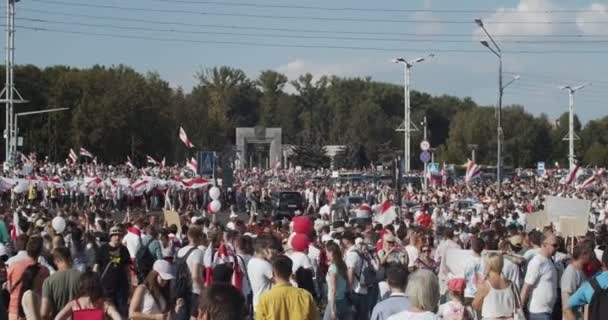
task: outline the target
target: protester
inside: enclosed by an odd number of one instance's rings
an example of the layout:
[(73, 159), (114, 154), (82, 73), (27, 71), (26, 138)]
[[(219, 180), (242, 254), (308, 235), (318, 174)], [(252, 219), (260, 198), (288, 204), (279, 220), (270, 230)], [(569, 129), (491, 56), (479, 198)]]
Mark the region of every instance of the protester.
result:
[(169, 284), (175, 277), (174, 272), (170, 263), (164, 260), (157, 260), (153, 266), (153, 270), (149, 272), (142, 285), (138, 286), (135, 291), (130, 302), (129, 313), (129, 318), (135, 318), (143, 320), (148, 319), (153, 320), (161, 318), (172, 318), (174, 309), (172, 309)]
[(405, 296), (405, 292), (407, 285), (409, 272), (406, 264), (394, 264), (387, 267), (386, 273), (388, 285), (390, 288), (390, 295), (377, 304), (373, 309), (370, 320), (386, 320), (391, 316), (407, 310), (410, 308), (410, 300)]
[(529, 316), (530, 320), (550, 320), (552, 316), (553, 308), (558, 297), (557, 292), (558, 275), (552, 259), (551, 259), (557, 250), (558, 245), (557, 238), (553, 235), (550, 235), (541, 237), (541, 246), (537, 253), (530, 261), (527, 268), (521, 295), (522, 304), (528, 304)]
[(364, 269), (368, 267), (368, 262), (364, 259), (363, 255), (355, 245), (355, 234), (349, 231), (345, 231), (341, 237), (342, 244), (345, 250), (345, 262), (348, 269), (348, 287), (352, 289), (351, 302), (353, 303), (355, 312), (355, 319), (368, 319), (370, 311), (368, 295), (368, 289), (365, 285), (361, 283), (361, 279), (364, 274)]
[(254, 245), (255, 253), (247, 265), (248, 277), (250, 281), (253, 294), (253, 307), (254, 311), (257, 310), (257, 306), (260, 298), (263, 294), (271, 289), (273, 277), (273, 270), (270, 262), (273, 258), (280, 250), (280, 242), (273, 236), (268, 234), (257, 237)]
[(512, 283), (504, 277), (503, 273), (504, 260), (502, 254), (491, 253), (487, 256), (485, 264), (486, 272), (485, 280), (478, 289), (472, 304), (474, 309), (481, 312), (481, 319), (499, 319), (503, 318), (508, 319), (513, 317), (517, 306), (522, 306), (518, 298), (518, 288)]
[(465, 306), (464, 292), (466, 285), (465, 279), (459, 278), (454, 278), (448, 281), (448, 289), (450, 301), (440, 305), (437, 313), (439, 318), (445, 320), (471, 320), (475, 318), (469, 307)]
[(131, 261), (128, 249), (121, 243), (122, 229), (116, 226), (110, 229), (110, 241), (100, 247), (97, 256), (97, 260), (93, 270), (99, 273), (102, 286), (103, 296), (108, 299), (113, 303), (120, 314), (125, 317), (128, 313), (128, 305), (127, 305), (131, 283), (130, 278), (131, 270), (130, 272)]
[(82, 274), (80, 278), (80, 285), (79, 294), (77, 298), (67, 303), (55, 318), (55, 320), (66, 320), (71, 318), (73, 320), (101, 320), (107, 317), (113, 320), (121, 320), (123, 318), (113, 304), (103, 299), (103, 292), (99, 276), (93, 272), (89, 271)]
[(346, 297), (347, 293), (347, 268), (342, 256), (341, 248), (336, 244), (332, 242), (326, 246), (328, 262), (330, 265), (327, 273), (326, 280), (328, 291), (327, 295), (328, 299), (328, 305), (325, 310), (323, 320), (339, 319), (350, 320), (352, 317), (350, 304)]
[(416, 261), (415, 260), (414, 267), (417, 269), (429, 270), (430, 271), (436, 273), (438, 272), (438, 265), (435, 261), (431, 256), (432, 248), (428, 245), (424, 245), (421, 249), (421, 253)]
[(256, 320), (288, 320), (292, 319), (313, 320), (319, 319), (319, 313), (315, 301), (310, 293), (302, 289), (292, 287), (290, 283), (290, 279), (292, 271), (292, 260), (283, 254), (272, 258), (272, 267), (274, 286), (269, 291), (264, 293), (260, 298), (256, 311)]
[(18, 297), (21, 302), (19, 306), (18, 315), (18, 319), (37, 320), (41, 319), (40, 312), (40, 299), (41, 284), (38, 276), (40, 272), (41, 266), (40, 264), (31, 264), (24, 270), (21, 280), (21, 285), (19, 295)]
[(435, 320), (439, 319), (435, 312), (436, 312), (439, 301), (439, 289), (437, 276), (433, 272), (426, 270), (420, 270), (413, 273), (409, 278), (406, 291), (406, 295), (410, 302), (410, 307), (406, 310), (395, 314), (387, 318), (387, 320), (398, 320), (402, 319), (423, 320)]
[(42, 293), (42, 304), (41, 313), (42, 319), (54, 319), (61, 309), (66, 304), (77, 296), (80, 286), (80, 280), (81, 272), (72, 268), (72, 261), (70, 250), (64, 247), (60, 247), (53, 250), (52, 254), (54, 263), (57, 267), (57, 271), (44, 281)]
[[(592, 256), (594, 256), (593, 248), (587, 243), (584, 242), (577, 245), (574, 249), (572, 255), (572, 260), (563, 273), (560, 282), (562, 306), (567, 306), (570, 298), (573, 293), (577, 291), (586, 280), (586, 277), (583, 271), (584, 266), (590, 261)], [(575, 314), (576, 318), (581, 319), (583, 314), (581, 309), (577, 309)]]
[(245, 302), (244, 298), (238, 290), (232, 285), (224, 283), (215, 283), (204, 290), (199, 303), (198, 320), (240, 320), (244, 319)]
[[(188, 229), (187, 235), (188, 241), (188, 245), (182, 248), (177, 252), (176, 259), (177, 276), (176, 285), (176, 297), (182, 302), (182, 306), (176, 316), (178, 320), (184, 319), (188, 319), (192, 316), (196, 316), (197, 306), (202, 289), (203, 279), (203, 252), (198, 247), (202, 238), (202, 231), (198, 226), (193, 226)], [(179, 269), (183, 269), (185, 273), (182, 277)], [(183, 267), (185, 263), (185, 268), (180, 268), (180, 263)]]

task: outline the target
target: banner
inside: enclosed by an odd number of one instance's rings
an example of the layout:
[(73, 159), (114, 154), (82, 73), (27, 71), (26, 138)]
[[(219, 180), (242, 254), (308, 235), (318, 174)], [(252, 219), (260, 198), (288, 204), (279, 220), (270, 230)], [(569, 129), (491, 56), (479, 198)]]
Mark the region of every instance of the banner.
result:
[(164, 210), (164, 217), (166, 226), (168, 227), (175, 224), (177, 227), (179, 233), (182, 229), (181, 225), (181, 221), (179, 215), (176, 211), (172, 210)]
[(526, 232), (529, 232), (535, 229), (540, 229), (538, 230), (542, 231), (544, 227), (550, 225), (551, 221), (550, 221), (546, 212), (547, 211), (539, 211), (532, 213), (525, 216), (526, 218)]
[(588, 223), (587, 219), (583, 219), (572, 217), (559, 217), (559, 228), (558, 230), (561, 235), (565, 237), (568, 236), (582, 236), (586, 235), (588, 227)]
[(546, 199), (545, 211), (549, 218), (549, 220), (555, 224), (559, 224), (559, 217), (572, 217), (588, 221), (591, 205), (591, 201), (586, 200), (547, 196)]

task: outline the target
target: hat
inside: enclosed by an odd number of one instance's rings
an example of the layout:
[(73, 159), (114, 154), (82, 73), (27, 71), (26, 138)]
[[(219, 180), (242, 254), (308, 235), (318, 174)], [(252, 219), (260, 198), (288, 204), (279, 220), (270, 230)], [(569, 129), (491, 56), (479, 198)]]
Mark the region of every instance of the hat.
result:
[(332, 236), (328, 234), (324, 234), (321, 238), (321, 242), (324, 243), (328, 242), (333, 240)]
[(119, 235), (121, 234), (121, 230), (120, 227), (116, 226), (115, 226), (110, 229), (110, 236), (115, 235)]
[(517, 247), (521, 247), (523, 243), (523, 239), (521, 235), (515, 235), (511, 237), (510, 236), (509, 240), (511, 244), (512, 245)]
[(359, 245), (364, 243), (364, 242), (363, 238), (359, 237), (358, 236), (355, 240), (355, 245)]
[(45, 223), (43, 219), (38, 219), (36, 222), (36, 227), (43, 228), (45, 227)]
[(463, 292), (466, 286), (466, 284), (465, 279), (461, 278), (455, 278), (448, 281), (448, 288), (450, 291), (459, 292)]
[(153, 270), (156, 271), (163, 280), (171, 280), (175, 278), (174, 271), (171, 265), (168, 261), (164, 260), (158, 260), (154, 262), (153, 266)]

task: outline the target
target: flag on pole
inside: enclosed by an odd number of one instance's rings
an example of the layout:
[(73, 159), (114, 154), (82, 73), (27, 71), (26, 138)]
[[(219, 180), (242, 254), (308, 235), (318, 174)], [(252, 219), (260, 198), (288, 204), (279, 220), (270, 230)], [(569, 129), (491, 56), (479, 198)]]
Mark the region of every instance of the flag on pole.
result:
[(465, 182), (468, 183), (474, 179), (480, 176), (481, 172), (481, 167), (478, 165), (473, 161), (469, 160), (467, 164), (467, 167), (465, 175)]
[(391, 200), (385, 200), (379, 208), (377, 208), (378, 211), (374, 217), (374, 221), (380, 223), (384, 226), (391, 224), (397, 217), (396, 207), (393, 204)]
[(21, 157), (21, 161), (23, 164), (28, 163), (30, 162), (30, 158), (29, 158), (25, 155), (22, 153), (20, 155)]
[(187, 167), (192, 170), (196, 175), (197, 172), (198, 164), (197, 160), (193, 157), (187, 162)]
[(180, 127), (179, 132), (179, 139), (189, 148), (193, 148), (194, 146), (191, 142), (187, 135), (187, 134), (183, 128), (184, 127)]
[(447, 171), (446, 164), (444, 161), (441, 171), (442, 183), (443, 185), (447, 185)]
[(161, 162), (160, 167), (162, 169), (164, 169), (166, 165), (165, 158), (164, 156)]
[(69, 159), (74, 163), (76, 163), (78, 160), (78, 156), (73, 149), (70, 149), (69, 155)]
[(82, 147), (80, 149), (80, 155), (86, 157), (92, 158), (94, 157), (89, 151)]
[(600, 179), (604, 172), (603, 170), (598, 170), (600, 171), (595, 172), (592, 176), (587, 179), (581, 184), (577, 187), (584, 189), (589, 186), (593, 184)]
[(148, 155), (147, 156), (147, 163), (152, 165), (156, 165), (158, 164), (156, 160), (155, 159)]
[(575, 164), (573, 168), (569, 174), (565, 177), (565, 180), (562, 180), (562, 184), (571, 185), (575, 180), (580, 167), (579, 166), (578, 164)]
[(127, 158), (126, 165), (130, 168), (134, 170), (136, 170), (137, 169), (133, 163), (129, 156), (127, 156)]

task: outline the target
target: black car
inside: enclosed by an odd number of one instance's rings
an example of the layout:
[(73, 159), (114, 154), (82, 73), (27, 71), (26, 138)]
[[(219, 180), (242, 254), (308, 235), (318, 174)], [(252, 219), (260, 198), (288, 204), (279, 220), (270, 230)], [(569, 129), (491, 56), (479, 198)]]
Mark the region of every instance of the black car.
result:
[(272, 193), (271, 201), (272, 205), (272, 215), (273, 219), (278, 220), (285, 218), (291, 219), (294, 215), (296, 211), (304, 211), (304, 204), (302, 195), (298, 192), (292, 191), (278, 191)]

